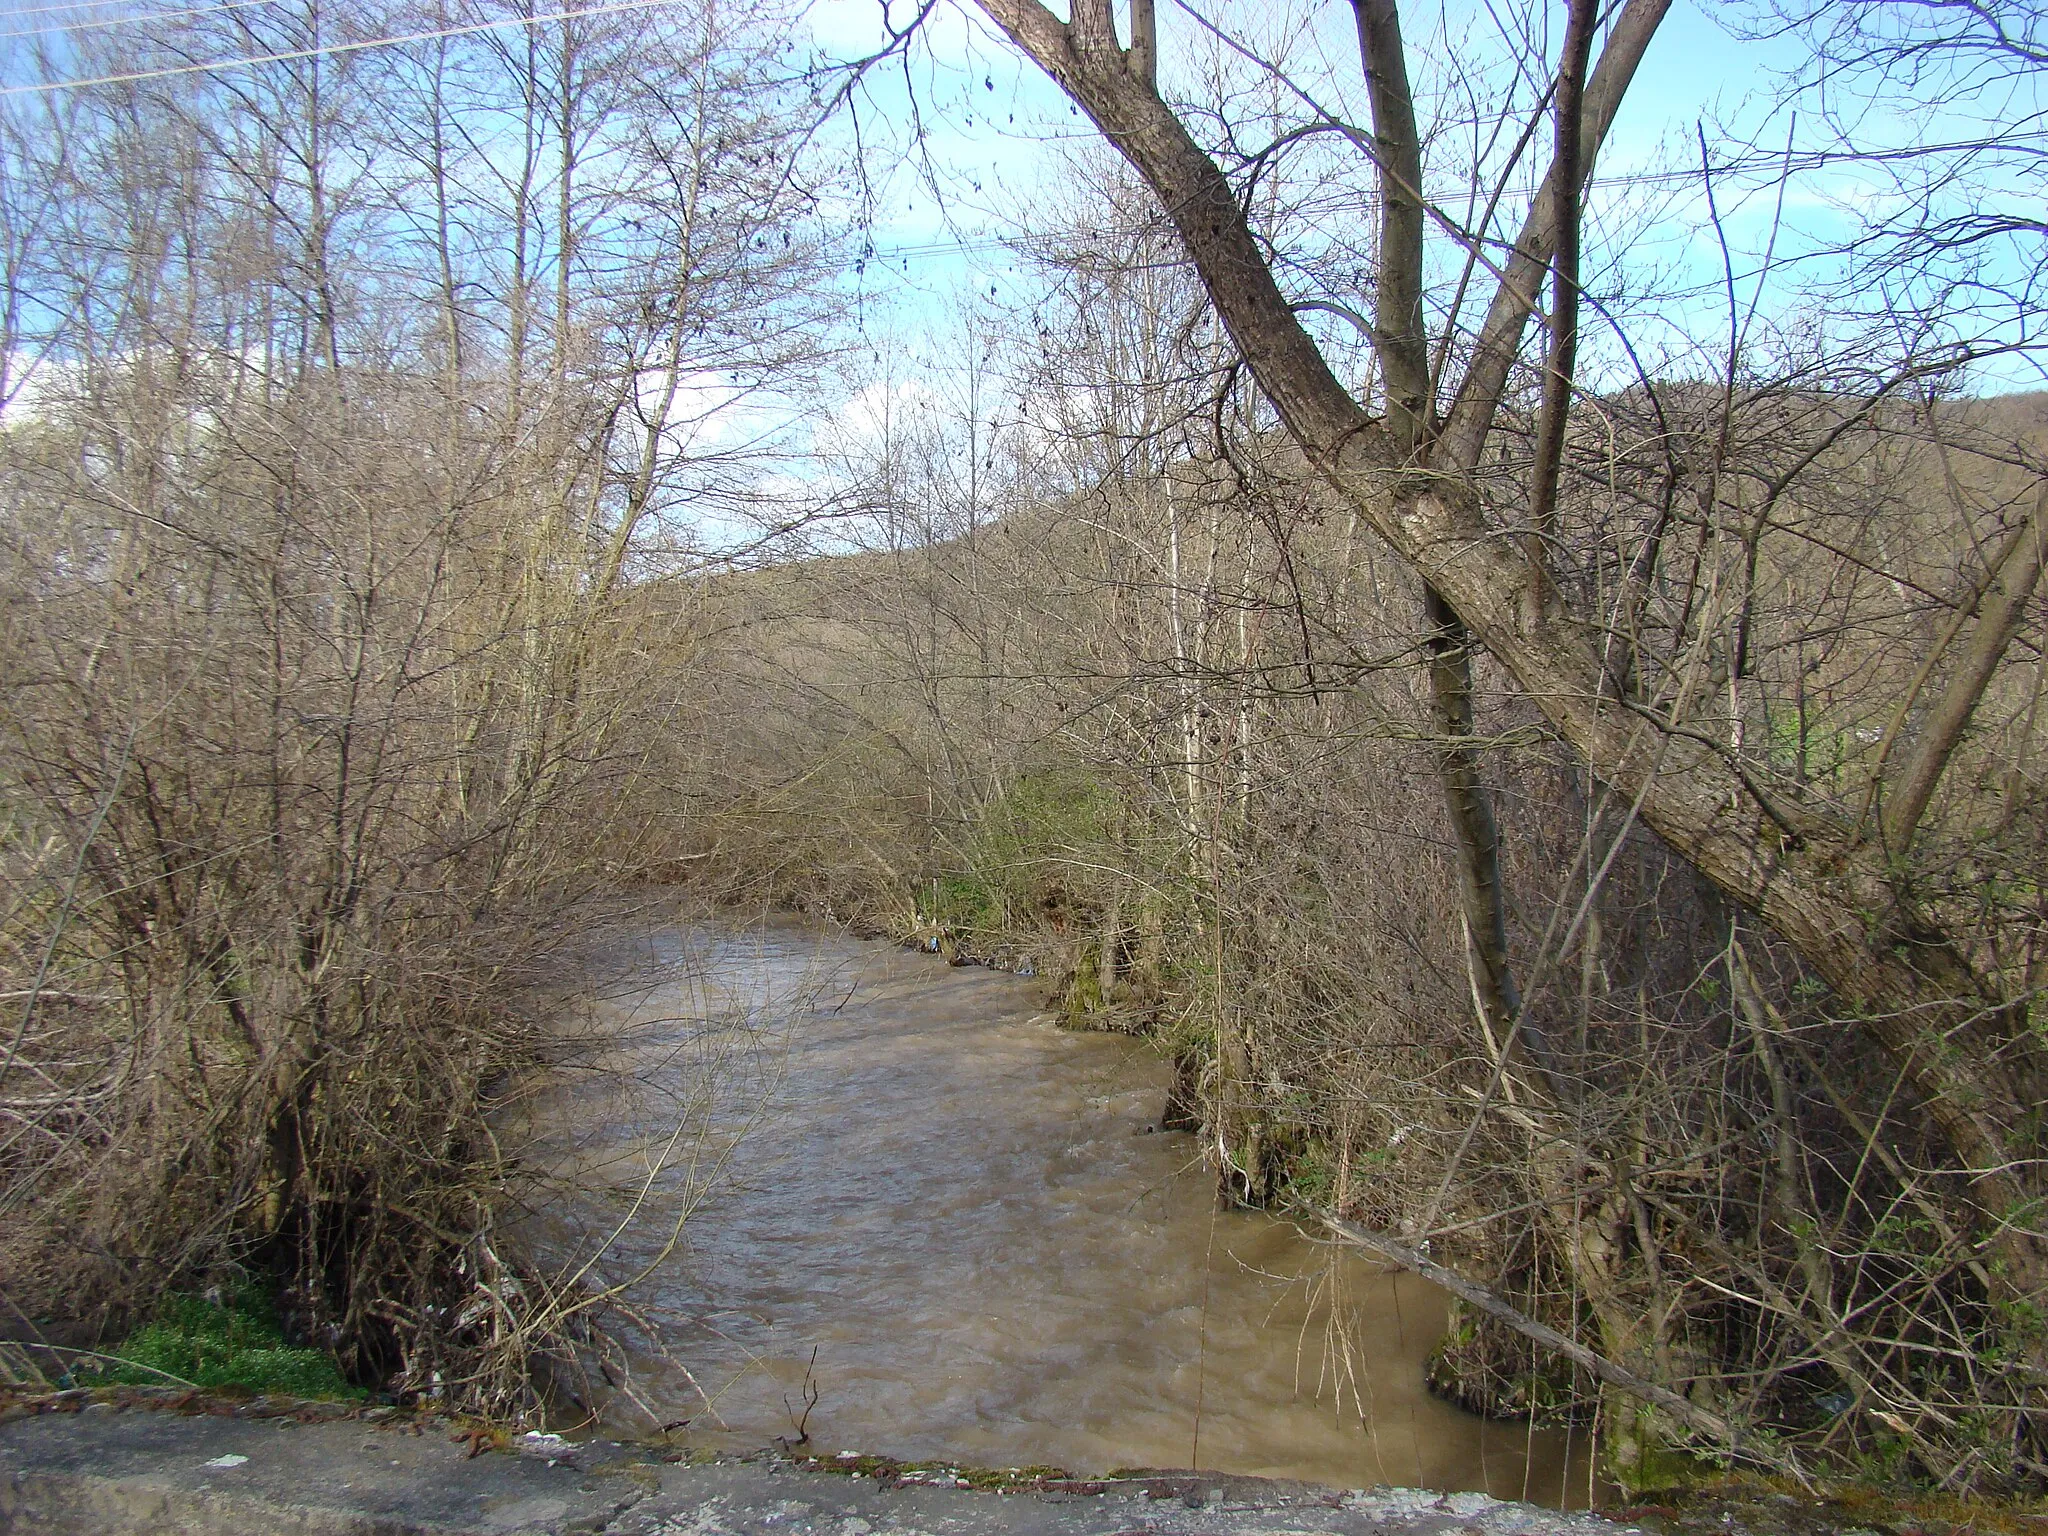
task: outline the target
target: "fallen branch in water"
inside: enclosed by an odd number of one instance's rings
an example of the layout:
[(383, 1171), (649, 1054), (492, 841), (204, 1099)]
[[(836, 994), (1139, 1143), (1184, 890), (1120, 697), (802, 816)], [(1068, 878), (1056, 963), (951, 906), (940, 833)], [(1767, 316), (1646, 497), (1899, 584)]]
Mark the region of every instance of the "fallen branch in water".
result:
[(1781, 1447), (1746, 1437), (1729, 1421), (1672, 1390), (1640, 1376), (1520, 1311), (1498, 1294), (1427, 1258), (1423, 1253), (1385, 1235), (1330, 1215), (1321, 1215), (1322, 1224), (1342, 1241), (1371, 1251), (1428, 1280), (1541, 1345), (1568, 1358), (1590, 1374), (1665, 1411), (1688, 1428), (1721, 1444), (1730, 1455), (1756, 1462), (1793, 1477), (1810, 1490), (1812, 1483), (1796, 1459)]

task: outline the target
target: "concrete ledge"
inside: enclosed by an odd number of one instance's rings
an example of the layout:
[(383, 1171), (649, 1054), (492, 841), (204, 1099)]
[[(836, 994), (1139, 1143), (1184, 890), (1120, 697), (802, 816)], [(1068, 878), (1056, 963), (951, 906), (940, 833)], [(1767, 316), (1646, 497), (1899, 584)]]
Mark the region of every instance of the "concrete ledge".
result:
[(467, 1437), (444, 1420), (373, 1422), (318, 1413), (238, 1417), (73, 1401), (54, 1411), (13, 1410), (0, 1428), (0, 1532), (262, 1536), (289, 1531), (310, 1536), (984, 1536), (1617, 1536), (1624, 1529), (1596, 1516), (1570, 1515), (1471, 1495), (1389, 1490), (1349, 1494), (1303, 1485), (1185, 1473), (1001, 1494), (884, 1476), (854, 1476), (763, 1460), (692, 1465), (667, 1462), (651, 1449), (600, 1443), (569, 1446), (547, 1437), (513, 1437), (506, 1448), (472, 1454), (491, 1437)]
[(291, 1418), (226, 1418), (90, 1406), (77, 1413), (45, 1413), (0, 1425), (0, 1532), (109, 1532), (216, 1533), (220, 1536), (294, 1531), (316, 1536), (598, 1531), (648, 1490), (616, 1479), (590, 1479), (540, 1460), (508, 1455), (471, 1456), (443, 1432), (378, 1427), (344, 1421), (302, 1424)]

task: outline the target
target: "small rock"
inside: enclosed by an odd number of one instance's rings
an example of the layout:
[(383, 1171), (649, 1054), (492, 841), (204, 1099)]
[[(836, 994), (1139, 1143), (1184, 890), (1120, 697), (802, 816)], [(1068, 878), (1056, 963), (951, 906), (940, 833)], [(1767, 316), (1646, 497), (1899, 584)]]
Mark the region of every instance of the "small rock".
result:
[(534, 1431), (529, 1431), (516, 1441), (516, 1448), (520, 1454), (544, 1457), (552, 1461), (566, 1454), (569, 1443), (559, 1434)]

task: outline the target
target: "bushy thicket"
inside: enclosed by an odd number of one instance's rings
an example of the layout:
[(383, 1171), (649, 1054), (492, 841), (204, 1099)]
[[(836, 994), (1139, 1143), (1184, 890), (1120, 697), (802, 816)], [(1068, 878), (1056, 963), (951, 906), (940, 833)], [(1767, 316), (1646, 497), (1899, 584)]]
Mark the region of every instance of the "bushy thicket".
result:
[[(1203, 1124), (1218, 1180), (1235, 1199), (1353, 1221), (1481, 1279), (1508, 1311), (1562, 1331), (1698, 1407), (1694, 1423), (1635, 1405), (1486, 1311), (1462, 1304), (1432, 1369), (1438, 1389), (1484, 1412), (1599, 1419), (1615, 1474), (1643, 1487), (1684, 1473), (1683, 1448), (1726, 1456), (1718, 1421), (1768, 1464), (1845, 1468), (1976, 1489), (2024, 1489), (2042, 1472), (2030, 1418), (2039, 1317), (2001, 1301), (1948, 1149), (1892, 1063), (1790, 951), (1675, 856), (1561, 745), (1506, 677), (1479, 662), (1472, 731), (1498, 811), (1508, 936), (1523, 991), (1509, 1040), (1480, 1009), (1423, 653), (1410, 640), (1422, 598), (1256, 433), (1216, 451), (1197, 431), (1147, 478), (1076, 449), (1095, 483), (1048, 487), (1042, 461), (1018, 468), (1006, 518), (936, 517), (922, 536), (782, 572), (724, 598), (766, 648), (709, 660), (719, 685), (789, 701), (750, 746), (777, 799), (727, 828), (733, 865), (768, 875), (774, 894), (959, 954), (1039, 969), (1074, 1022), (1153, 1032), (1180, 1062), (1176, 1113)], [(1732, 561), (1750, 653), (1735, 661), (1730, 615), (1677, 579), (1650, 592), (1635, 665), (1696, 707), (1755, 773), (1804, 803), (1853, 803), (1880, 770), (1886, 725), (1944, 625), (1982, 579), (1984, 549), (2029, 508), (2027, 481), (2001, 462), (2037, 430), (2037, 401), (1885, 406), (1847, 435), (1841, 399), (1759, 389), (1748, 440), (1761, 468), (1834, 438), (1755, 549), (1721, 546), (1714, 518), (1683, 523), (1696, 560)], [(1979, 902), (1981, 943), (2038, 956), (2039, 790), (2027, 660), (1999, 674), (1918, 856), (1930, 882)], [(1627, 578), (1602, 555), (1612, 487), (1587, 480), (1567, 503), (1591, 587)], [(1676, 386), (1654, 405), (1670, 421), (1721, 403)], [(1650, 463), (1634, 491), (1654, 509), (1674, 469)], [(1944, 494), (1929, 466), (1944, 451), (1952, 466)]]
[[(493, 1102), (545, 1044), (533, 1016), (588, 892), (664, 869), (695, 804), (664, 741), (688, 737), (696, 545), (675, 507), (723, 508), (747, 456), (700, 442), (693, 382), (712, 370), (764, 410), (829, 347), (796, 92), (768, 72), (782, 33), (766, 10), (567, 18), (506, 48), (496, 31), (368, 51), (323, 52), (321, 7), (281, 7), (235, 20), (193, 10), (84, 31), (51, 70), (122, 80), (14, 98), (0, 118), (0, 179), (7, 188), (0, 485), (0, 1217), (0, 1303), (16, 1369), (60, 1371), (63, 1351), (146, 1319), (160, 1295), (248, 1275), (280, 1293), (287, 1335), (334, 1352), (351, 1379), (491, 1410), (532, 1404), (531, 1366), (579, 1304), (521, 1264), (496, 1227), (522, 1175), (493, 1133)], [(228, 79), (151, 69), (223, 51), (280, 56)], [(406, 36), (433, 29), (401, 5), (354, 9), (352, 22)]]

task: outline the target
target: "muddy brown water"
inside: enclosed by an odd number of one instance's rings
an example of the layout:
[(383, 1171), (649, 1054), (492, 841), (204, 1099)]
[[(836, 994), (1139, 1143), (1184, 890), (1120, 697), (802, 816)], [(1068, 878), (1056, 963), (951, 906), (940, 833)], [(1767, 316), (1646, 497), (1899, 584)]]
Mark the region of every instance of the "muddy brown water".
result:
[(752, 1449), (808, 1432), (808, 1446), (986, 1466), (1058, 1465), (1080, 1474), (1145, 1465), (1305, 1478), (1339, 1486), (1420, 1485), (1581, 1506), (1586, 1490), (1583, 1444), (1466, 1414), (1425, 1391), (1423, 1361), (1444, 1325), (1444, 1297), (1420, 1281), (1330, 1249), (1266, 1215), (1218, 1208), (1195, 1136), (1157, 1131), (1168, 1069), (1141, 1041), (1059, 1030), (1044, 1010), (1041, 982), (784, 922), (741, 931), (638, 922), (591, 950), (589, 992), (564, 1014), (568, 1033), (593, 1042), (534, 1094), (512, 1130), (527, 1157), (557, 1177), (526, 1232), (554, 1262), (589, 1263), (588, 1278), (638, 1278), (631, 1295), (645, 1331), (628, 1327), (604, 1411), (615, 1428), (670, 1426), (678, 1444)]

